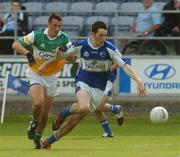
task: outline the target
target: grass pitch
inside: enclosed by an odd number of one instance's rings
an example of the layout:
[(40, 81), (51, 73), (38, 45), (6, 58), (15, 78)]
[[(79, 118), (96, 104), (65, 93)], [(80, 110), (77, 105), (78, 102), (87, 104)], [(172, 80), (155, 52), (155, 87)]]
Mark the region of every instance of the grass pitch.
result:
[[(33, 150), (33, 142), (27, 139), (26, 134), (28, 123), (30, 119), (28, 115), (9, 115), (5, 117), (5, 123), (2, 125), (0, 125), (0, 157), (67, 157), (180, 157), (180, 116), (170, 116), (169, 121), (165, 124), (161, 125), (157, 125), (151, 124), (148, 117), (126, 116), (124, 125), (120, 127), (116, 124), (116, 122), (112, 116), (108, 117), (115, 136), (114, 138), (101, 138), (102, 130), (100, 125), (94, 116), (89, 116), (85, 119), (68, 135), (63, 138), (59, 141), (52, 145), (52, 149), (48, 150)], [(44, 133), (43, 139), (44, 138), (52, 134), (51, 127), (52, 117), (50, 117), (48, 125)]]

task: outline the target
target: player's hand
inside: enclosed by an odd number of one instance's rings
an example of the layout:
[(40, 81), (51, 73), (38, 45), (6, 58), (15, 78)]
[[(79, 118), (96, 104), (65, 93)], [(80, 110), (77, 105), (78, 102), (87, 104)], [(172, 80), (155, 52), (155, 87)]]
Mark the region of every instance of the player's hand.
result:
[(31, 52), (27, 52), (29, 53), (26, 53), (26, 56), (28, 60), (30, 66), (33, 66), (36, 62), (34, 58), (32, 53)]
[(64, 50), (63, 52), (64, 48), (60, 46), (61, 47), (57, 47), (55, 50), (55, 55), (56, 59), (61, 60), (59, 59), (64, 59), (64, 56), (63, 58)]
[(139, 82), (137, 86), (139, 87), (137, 87), (138, 89), (138, 95), (141, 96), (146, 96), (147, 95), (147, 91), (142, 82)]
[(139, 91), (138, 95), (141, 96), (146, 96), (147, 95), (147, 91), (145, 87), (144, 89), (140, 90)]
[(60, 46), (58, 46), (55, 50), (54, 48), (53, 53), (56, 53), (58, 51), (63, 51), (64, 52), (68, 49), (67, 46), (63, 45)]
[(63, 52), (67, 51), (67, 46), (63, 45), (61, 45), (60, 47), (59, 45), (59, 50), (63, 51)]

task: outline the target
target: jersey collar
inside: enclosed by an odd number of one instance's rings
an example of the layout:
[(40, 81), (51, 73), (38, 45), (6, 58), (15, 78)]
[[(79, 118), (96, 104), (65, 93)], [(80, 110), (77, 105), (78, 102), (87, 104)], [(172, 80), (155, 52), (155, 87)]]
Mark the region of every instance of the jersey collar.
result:
[(94, 47), (91, 42), (92, 38), (93, 37), (89, 37), (87, 41), (90, 47), (94, 49), (98, 49), (104, 45), (104, 43), (98, 47)]
[(55, 39), (59, 36), (61, 35), (61, 31), (59, 31), (58, 35), (56, 37), (52, 38), (51, 39), (48, 35), (48, 29), (47, 27), (44, 31), (44, 34), (48, 36), (47, 37), (51, 40), (54, 40)]

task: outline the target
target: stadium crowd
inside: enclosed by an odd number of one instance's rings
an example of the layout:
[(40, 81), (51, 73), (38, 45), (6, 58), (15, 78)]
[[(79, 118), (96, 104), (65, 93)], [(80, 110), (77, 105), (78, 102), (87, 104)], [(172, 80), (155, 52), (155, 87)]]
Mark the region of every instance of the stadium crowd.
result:
[[(105, 22), (109, 25), (109, 32), (108, 36), (112, 37), (113, 42), (120, 38), (117, 43), (119, 43), (119, 47), (122, 49), (130, 42), (126, 42), (122, 47), (121, 44), (121, 38), (126, 37), (131, 37), (133, 33), (134, 31), (136, 35), (142, 32), (141, 36), (154, 36), (155, 31), (155, 37), (174, 36), (179, 38), (179, 25), (178, 20), (171, 20), (174, 19), (179, 19), (180, 13), (162, 13), (161, 10), (179, 10), (180, 6), (179, 0), (166, 0), (162, 1), (146, 0), (123, 0), (119, 1), (115, 0), (97, 1), (92, 0), (88, 2), (84, 1), (72, 0), (58, 2), (58, 1), (51, 1), (46, 0), (36, 1), (23, 0), (18, 2), (20, 6), (19, 9), (16, 5), (16, 11), (19, 11), (16, 15), (16, 21), (13, 17), (13, 1), (5, 1), (1, 0), (0, 9), (4, 12), (0, 12), (1, 24), (1, 32), (0, 37), (1, 39), (0, 54), (12, 54), (15, 52), (9, 47), (10, 43), (12, 44), (13, 40), (20, 36), (25, 34), (34, 29), (41, 27), (46, 27), (46, 23), (48, 15), (52, 11), (57, 11), (61, 12), (64, 17), (64, 26), (63, 30), (73, 38), (71, 39), (76, 39), (79, 37), (84, 37), (89, 35), (89, 29), (91, 23), (97, 20), (101, 20)], [(157, 40), (158, 45), (160, 43), (162, 46), (162, 51), (158, 53), (158, 49), (156, 54), (175, 54), (179, 55), (179, 49), (178, 40), (170, 40), (168, 43), (167, 40)], [(144, 44), (156, 47), (157, 44), (153, 44), (145, 39), (146, 42), (142, 42), (138, 43), (138, 48)], [(167, 52), (167, 47), (171, 41), (172, 44), (170, 50), (174, 51), (173, 53)], [(146, 52), (140, 52), (135, 52), (136, 55), (141, 54), (146, 54)], [(128, 13), (127, 11), (129, 7), (134, 13)], [(115, 17), (115, 12), (119, 12), (117, 17)], [(144, 6), (145, 3), (150, 4), (149, 6)], [(3, 36), (9, 37), (8, 39), (4, 39)], [(7, 32), (10, 28), (11, 33)], [(139, 51), (141, 50), (135, 49), (135, 51)], [(171, 29), (170, 33), (166, 33), (170, 30)], [(17, 22), (17, 31), (16, 28), (16, 24)], [(9, 26), (6, 28), (7, 23)], [(21, 13), (20, 10), (24, 10)], [(139, 13), (138, 11), (143, 11)], [(139, 25), (134, 25), (137, 23)], [(13, 33), (14, 29), (16, 31)], [(115, 25), (118, 24), (118, 27)]]

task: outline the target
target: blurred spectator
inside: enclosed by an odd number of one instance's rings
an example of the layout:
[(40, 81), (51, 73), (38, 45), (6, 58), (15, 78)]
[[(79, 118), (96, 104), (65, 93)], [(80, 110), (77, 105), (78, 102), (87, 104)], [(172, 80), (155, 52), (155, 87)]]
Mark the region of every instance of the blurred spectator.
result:
[[(159, 11), (159, 10), (154, 3), (154, 0), (143, 0), (143, 8), (144, 9), (140, 10), (144, 12), (139, 12), (135, 21), (131, 28), (132, 34), (134, 36), (140, 37), (149, 36), (153, 36), (154, 32), (160, 27), (161, 21), (161, 14), (157, 12)], [(123, 48), (123, 52), (121, 53), (138, 54), (153, 54), (157, 52), (155, 52), (156, 46), (156, 42), (149, 40), (138, 40), (134, 41), (135, 40), (131, 41)], [(146, 46), (147, 45), (151, 45), (154, 49), (149, 51), (147, 51)]]
[[(2, 19), (4, 16), (4, 12), (0, 12), (0, 31), (1, 31), (3, 24)], [(4, 10), (3, 11), (5, 10), (4, 5), (1, 5), (0, 3), (0, 10)], [(0, 0), (0, 2), (1, 2), (1, 1)]]
[[(14, 36), (15, 31), (16, 27), (16, 19), (17, 21), (17, 34), (18, 36), (25, 35), (27, 32), (28, 34), (28, 18), (27, 14), (22, 12), (18, 12), (18, 11), (23, 10), (25, 10), (25, 7), (21, 5), (21, 1), (19, 0), (12, 0), (11, 3), (11, 12), (6, 13), (1, 21), (2, 21), (2, 28), (0, 32), (0, 36)], [(12, 54), (13, 52), (13, 48), (12, 50), (11, 46), (13, 42), (13, 39), (0, 39), (0, 54), (4, 53), (5, 54)], [(17, 15), (17, 20), (15, 15), (15, 14)]]
[[(163, 14), (164, 20), (159, 29), (156, 31), (155, 36), (170, 36), (168, 35), (173, 36), (180, 36), (180, 13), (179, 11), (179, 13), (165, 13)], [(163, 9), (163, 10), (167, 11), (165, 10), (178, 10), (180, 11), (180, 4), (180, 0), (172, 0), (166, 4)], [(176, 53), (179, 55), (180, 55), (180, 43), (179, 45), (180, 40), (176, 40), (174, 41)]]
[[(138, 13), (138, 15), (134, 23), (134, 24), (131, 29), (132, 31), (132, 32), (136, 33), (140, 36), (144, 36), (153, 35), (154, 31), (159, 28), (161, 23), (161, 14), (157, 12), (159, 11), (157, 7), (154, 4), (154, 0), (143, 0), (143, 11), (145, 12)], [(153, 13), (154, 12), (156, 13)]]

